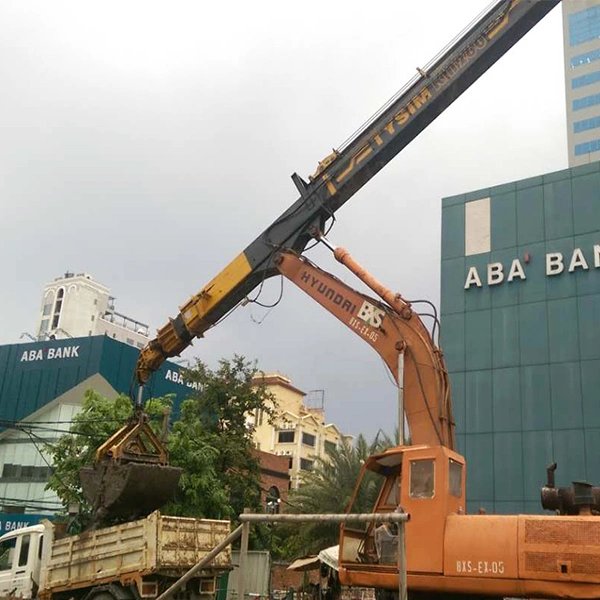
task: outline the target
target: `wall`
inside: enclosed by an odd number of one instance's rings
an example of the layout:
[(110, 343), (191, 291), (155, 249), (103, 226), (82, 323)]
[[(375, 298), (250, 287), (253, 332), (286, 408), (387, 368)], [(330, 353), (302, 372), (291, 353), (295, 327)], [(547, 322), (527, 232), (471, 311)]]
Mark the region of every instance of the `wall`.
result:
[[(600, 483), (600, 301), (600, 262), (593, 247), (600, 244), (600, 162), (444, 199), (442, 213), (442, 340), (451, 380), (459, 450), (467, 457), (467, 496), (469, 513), (482, 506), (492, 513), (540, 512), (539, 489), (545, 481), (547, 464), (558, 462), (557, 483), (565, 486), (578, 479)], [(466, 220), (474, 201), (489, 198), (488, 236), (486, 249), (485, 226)], [(547, 254), (560, 253), (564, 256), (564, 273), (547, 275)], [(487, 271), (489, 263), (502, 263), (504, 281), (488, 286)], [(515, 275), (509, 283), (508, 273), (517, 258), (526, 278)], [(471, 267), (475, 267), (482, 283), (465, 286)], [(586, 270), (577, 254), (574, 267), (569, 273), (573, 252), (579, 247), (588, 265)], [(478, 253), (469, 254), (465, 250), (474, 245)]]

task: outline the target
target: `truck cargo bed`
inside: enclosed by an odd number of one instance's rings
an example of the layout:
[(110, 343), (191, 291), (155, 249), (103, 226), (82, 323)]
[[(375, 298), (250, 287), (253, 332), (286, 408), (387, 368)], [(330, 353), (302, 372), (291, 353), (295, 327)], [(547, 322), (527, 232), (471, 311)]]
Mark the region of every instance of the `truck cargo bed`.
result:
[[(174, 577), (182, 575), (224, 539), (230, 532), (229, 521), (162, 516), (158, 510), (144, 519), (54, 540), (44, 576), (44, 591), (53, 592), (96, 585), (115, 580), (126, 581), (153, 574)], [(230, 564), (230, 552), (228, 548), (216, 558), (211, 568), (227, 569)]]

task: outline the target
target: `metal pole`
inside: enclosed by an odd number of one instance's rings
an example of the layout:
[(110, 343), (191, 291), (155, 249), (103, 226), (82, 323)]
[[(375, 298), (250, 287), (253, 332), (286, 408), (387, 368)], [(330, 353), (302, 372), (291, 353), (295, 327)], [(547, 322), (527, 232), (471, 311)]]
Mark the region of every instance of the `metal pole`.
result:
[(399, 600), (407, 600), (407, 574), (406, 561), (405, 538), (405, 522), (398, 522), (398, 558)]
[[(249, 539), (249, 535), (250, 523), (242, 521), (242, 525), (240, 553), (238, 572), (238, 600), (244, 600), (245, 594), (245, 579), (247, 563), (247, 558)], [(250, 511), (246, 508), (243, 515), (239, 516), (242, 517)]]
[(398, 357), (398, 430), (399, 446), (403, 446), (405, 442), (404, 415), (404, 350), (400, 350)]
[(164, 592), (155, 600), (166, 600), (172, 596), (177, 590), (191, 579), (201, 569), (207, 565), (221, 552), (242, 534), (243, 526), (241, 525), (231, 533), (217, 546), (200, 561)]
[(136, 408), (141, 408), (143, 404), (143, 392), (144, 386), (140, 385), (138, 389), (138, 392), (136, 404)]
[(346, 522), (363, 523), (402, 522), (407, 521), (411, 518), (408, 513), (404, 513), (390, 512), (392, 513), (336, 514), (255, 514), (245, 513), (239, 516), (241, 523), (272, 522), (290, 522), (294, 523), (317, 522), (346, 523)]

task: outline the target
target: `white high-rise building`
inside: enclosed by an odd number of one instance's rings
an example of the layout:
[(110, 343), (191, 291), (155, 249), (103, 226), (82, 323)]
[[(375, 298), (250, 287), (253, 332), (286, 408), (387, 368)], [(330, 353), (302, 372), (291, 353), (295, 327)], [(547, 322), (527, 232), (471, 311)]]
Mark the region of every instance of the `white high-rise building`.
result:
[(569, 166), (572, 167), (600, 160), (600, 0), (562, 0), (563, 18), (563, 31), (565, 66), (565, 74), (569, 155)]
[(39, 340), (89, 336), (106, 334), (110, 337), (142, 349), (149, 341), (149, 330), (148, 325), (115, 311), (114, 298), (110, 294), (110, 289), (96, 281), (87, 273), (74, 274), (68, 272), (63, 276), (45, 285), (42, 297), (42, 303), (37, 336)]

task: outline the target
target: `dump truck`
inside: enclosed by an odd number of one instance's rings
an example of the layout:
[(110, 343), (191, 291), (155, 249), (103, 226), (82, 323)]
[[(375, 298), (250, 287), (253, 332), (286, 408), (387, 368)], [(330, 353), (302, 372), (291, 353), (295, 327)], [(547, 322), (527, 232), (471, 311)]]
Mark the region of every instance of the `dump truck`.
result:
[[(155, 510), (147, 518), (89, 531), (76, 535), (61, 535), (60, 527), (45, 519), (39, 524), (15, 530), (0, 537), (0, 597), (48, 600), (139, 600), (156, 598), (230, 534), (230, 522), (223, 520), (200, 519), (166, 516)], [(178, 592), (178, 600), (202, 600), (214, 597), (219, 576), (230, 569), (230, 552), (227, 548), (212, 562), (210, 568), (201, 571)]]

